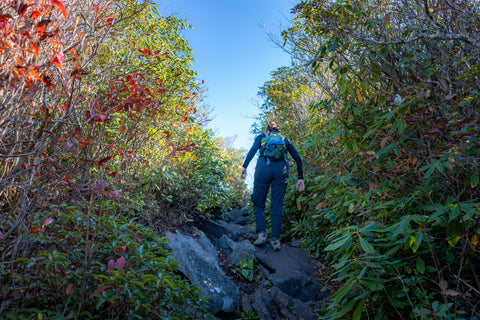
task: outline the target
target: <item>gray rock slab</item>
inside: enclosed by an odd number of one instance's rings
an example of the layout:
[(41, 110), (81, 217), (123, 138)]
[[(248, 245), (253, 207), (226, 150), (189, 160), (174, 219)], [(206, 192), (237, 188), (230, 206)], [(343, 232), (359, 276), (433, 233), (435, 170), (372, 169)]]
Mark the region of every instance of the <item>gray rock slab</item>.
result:
[(288, 247), (284, 247), (279, 251), (275, 252), (267, 245), (261, 248), (256, 247), (255, 254), (258, 260), (264, 268), (266, 278), (288, 295), (302, 301), (314, 301), (320, 298), (321, 290), (321, 285), (317, 280), (315, 274), (316, 271), (314, 261), (304, 250), (298, 248)]
[(213, 243), (216, 243), (224, 234), (234, 241), (237, 241), (241, 239), (255, 239), (256, 234), (253, 229), (249, 226), (244, 226), (232, 223), (229, 223), (223, 220), (214, 221), (203, 219), (198, 222), (198, 228), (204, 232)]
[(173, 233), (167, 232), (165, 236), (170, 242), (166, 245), (172, 252), (174, 259), (179, 262), (180, 271), (194, 284), (201, 290), (201, 297), (208, 297), (208, 312), (215, 314), (221, 311), (230, 313), (235, 311), (240, 299), (240, 292), (236, 284), (225, 275), (219, 263), (218, 253), (213, 245), (203, 233), (196, 239), (192, 237), (183, 235), (179, 233)]

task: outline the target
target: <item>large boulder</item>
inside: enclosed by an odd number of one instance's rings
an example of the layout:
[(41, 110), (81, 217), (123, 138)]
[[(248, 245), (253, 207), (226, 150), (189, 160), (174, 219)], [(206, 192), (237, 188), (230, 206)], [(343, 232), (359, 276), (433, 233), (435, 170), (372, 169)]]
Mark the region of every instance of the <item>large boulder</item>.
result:
[(213, 314), (220, 312), (224, 312), (231, 313), (235, 311), (240, 299), (240, 292), (236, 284), (225, 275), (219, 262), (218, 253), (213, 245), (203, 232), (198, 232), (198, 237), (195, 238), (177, 233), (167, 232), (165, 236), (169, 239), (168, 248), (172, 251), (174, 259), (180, 263), (180, 271), (194, 284), (201, 290), (201, 297), (208, 297), (208, 311)]

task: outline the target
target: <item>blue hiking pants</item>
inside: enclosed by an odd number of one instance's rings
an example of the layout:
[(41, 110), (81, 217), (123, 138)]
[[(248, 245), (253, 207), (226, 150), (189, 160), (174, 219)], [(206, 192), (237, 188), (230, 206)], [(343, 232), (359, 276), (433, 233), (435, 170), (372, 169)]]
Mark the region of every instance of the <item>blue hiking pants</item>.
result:
[(254, 178), (254, 190), (252, 196), (252, 201), (254, 205), (254, 209), (256, 221), (256, 232), (265, 232), (266, 228), (265, 207), (266, 199), (270, 186), (271, 188), (271, 214), (272, 236), (279, 238), (281, 234), (282, 214), (283, 203), (287, 185), (289, 172), (289, 165), (287, 160), (272, 161), (264, 157), (259, 157), (257, 161)]

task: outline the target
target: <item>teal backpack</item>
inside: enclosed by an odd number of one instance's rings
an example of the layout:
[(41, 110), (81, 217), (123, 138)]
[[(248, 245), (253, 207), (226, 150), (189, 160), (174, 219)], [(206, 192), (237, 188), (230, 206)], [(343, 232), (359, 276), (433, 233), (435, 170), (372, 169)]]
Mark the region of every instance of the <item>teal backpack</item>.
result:
[(267, 135), (262, 138), (261, 145), (262, 155), (272, 160), (284, 160), (286, 157), (286, 153), (287, 149), (286, 148), (285, 137), (279, 132), (270, 132), (265, 134)]

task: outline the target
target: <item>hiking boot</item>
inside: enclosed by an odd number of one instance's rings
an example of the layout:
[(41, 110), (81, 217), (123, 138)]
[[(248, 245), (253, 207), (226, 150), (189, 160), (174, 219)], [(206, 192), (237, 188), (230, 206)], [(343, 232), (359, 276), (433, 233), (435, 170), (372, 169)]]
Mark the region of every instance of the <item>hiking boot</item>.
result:
[(267, 237), (265, 233), (258, 233), (257, 238), (257, 239), (254, 243), (254, 245), (258, 246), (262, 246), (265, 245), (266, 241), (267, 241)]
[(270, 240), (271, 245), (274, 251), (279, 251), (281, 249), (281, 245), (279, 240)]

